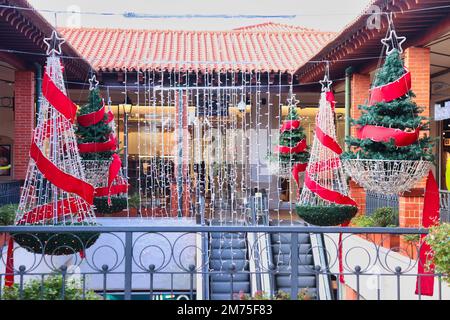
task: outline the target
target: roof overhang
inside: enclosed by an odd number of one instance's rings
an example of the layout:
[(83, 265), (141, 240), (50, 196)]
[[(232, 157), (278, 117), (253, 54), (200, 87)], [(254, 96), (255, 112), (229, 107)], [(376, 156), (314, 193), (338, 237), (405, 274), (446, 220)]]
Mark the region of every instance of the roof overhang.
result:
[[(0, 7), (0, 49), (11, 50), (9, 55), (26, 67), (30, 67), (36, 62), (42, 65), (45, 63), (46, 55), (46, 46), (43, 41), (44, 38), (50, 36), (53, 29), (52, 25), (41, 15), (25, 0), (0, 0), (1, 5), (13, 7)], [(67, 42), (62, 45), (63, 52), (63, 59), (67, 76), (70, 79), (85, 79), (87, 74), (91, 68), (90, 64)], [(6, 57), (8, 53), (3, 52)], [(65, 56), (71, 58), (64, 58)]]
[[(383, 15), (380, 22), (380, 28), (368, 29), (367, 24), (368, 16), (363, 13), (317, 53), (309, 61), (330, 61), (330, 77), (335, 79), (344, 77), (346, 68), (351, 66), (354, 70), (366, 73), (377, 66), (382, 49), (381, 39), (385, 37), (388, 25), (387, 20)], [(430, 42), (433, 38), (437, 38), (448, 31), (450, 27), (450, 7), (443, 6), (449, 3), (437, 0), (375, 0), (371, 4), (379, 7), (382, 12), (394, 12), (393, 19), (398, 35), (406, 36), (407, 40), (403, 47), (422, 46)], [(325, 64), (320, 62), (307, 62), (296, 71), (300, 83), (314, 82), (322, 79), (325, 69)], [(433, 6), (439, 8), (430, 10)]]

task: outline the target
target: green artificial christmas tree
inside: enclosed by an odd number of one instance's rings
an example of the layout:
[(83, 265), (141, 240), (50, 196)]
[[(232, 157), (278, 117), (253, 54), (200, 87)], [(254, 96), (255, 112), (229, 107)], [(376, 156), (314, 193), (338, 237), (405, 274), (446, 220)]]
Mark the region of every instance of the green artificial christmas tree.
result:
[[(108, 120), (108, 113), (104, 112), (103, 118), (94, 124), (84, 126), (78, 123), (76, 130), (78, 144), (103, 143), (110, 141), (113, 134), (113, 129)], [(127, 195), (123, 193), (121, 194), (114, 194), (110, 196), (97, 196), (94, 198), (95, 212), (103, 214), (109, 214), (121, 211), (127, 208)], [(104, 108), (104, 103), (98, 88), (94, 87), (89, 92), (88, 103), (82, 106), (78, 112), (78, 117), (85, 115), (92, 114)], [(109, 164), (114, 154), (119, 153), (116, 149), (97, 152), (83, 152), (80, 154), (85, 163), (91, 162), (91, 168), (93, 161), (98, 162), (98, 166), (104, 166)], [(85, 165), (87, 180), (96, 180), (92, 182), (95, 185), (107, 186), (108, 175), (106, 169), (104, 175), (100, 177), (89, 177), (89, 171)], [(103, 181), (95, 181), (100, 179)]]
[[(83, 127), (79, 123), (76, 129), (76, 132), (78, 143), (103, 143), (108, 141), (112, 132), (112, 128), (107, 122), (107, 113), (105, 113), (102, 121), (100, 121), (95, 124)], [(98, 88), (89, 91), (88, 103), (81, 107), (78, 112), (79, 116), (93, 113), (98, 111), (104, 106), (102, 97)], [(82, 160), (110, 160), (115, 151), (104, 151), (102, 152), (93, 152), (81, 153)]]
[[(377, 102), (373, 105), (364, 105), (357, 107), (363, 112), (359, 119), (352, 119), (352, 124), (360, 128), (366, 126), (375, 126), (401, 130), (407, 133), (411, 133), (418, 129), (427, 130), (429, 125), (426, 118), (419, 115), (423, 110), (412, 100), (414, 93), (410, 90), (407, 94), (391, 101), (387, 102)], [(345, 152), (342, 156), (343, 159), (363, 159), (386, 160), (418, 160), (433, 161), (434, 157), (432, 153), (432, 141), (427, 135), (419, 138), (414, 142), (408, 145), (401, 146), (397, 146), (393, 138), (388, 141), (377, 141), (376, 137), (368, 138), (349, 137), (345, 140), (349, 146), (353, 147), (352, 151)], [(372, 88), (389, 84), (397, 80), (406, 73), (399, 51), (395, 49), (387, 56), (384, 64), (376, 75)]]
[[(279, 142), (279, 146), (282, 146), (292, 148), (296, 147), (300, 142), (306, 139), (306, 136), (304, 132), (304, 128), (300, 125), (299, 126), (290, 130), (285, 130), (280, 133)], [(309, 147), (306, 147), (304, 150), (296, 152), (295, 151), (287, 153), (279, 152), (279, 158), (281, 163), (307, 163), (309, 158)], [(286, 121), (300, 121), (296, 106), (291, 106)]]

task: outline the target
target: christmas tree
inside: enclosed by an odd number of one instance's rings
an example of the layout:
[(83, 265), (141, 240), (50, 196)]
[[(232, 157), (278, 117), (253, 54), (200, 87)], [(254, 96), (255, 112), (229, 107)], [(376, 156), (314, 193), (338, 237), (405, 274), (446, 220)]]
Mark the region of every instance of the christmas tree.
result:
[(117, 154), (116, 141), (113, 128), (113, 116), (112, 112), (106, 112), (104, 101), (96, 84), (93, 87), (92, 82), (97, 82), (94, 77), (90, 80), (91, 85), (89, 94), (88, 103), (82, 106), (78, 112), (78, 124), (76, 130), (79, 148), (86, 172), (86, 177), (96, 188), (94, 203), (97, 213), (107, 214), (121, 211), (127, 207), (127, 187), (126, 180), (120, 172), (121, 162)]
[[(34, 226), (50, 225), (67, 226), (95, 225), (96, 221), (92, 208), (94, 188), (90, 183), (86, 182), (85, 176), (78, 149), (73, 127), (77, 106), (67, 97), (63, 75), (63, 67), (57, 54), (61, 54), (61, 45), (64, 41), (53, 30), (52, 37), (44, 39), (49, 47), (47, 51), (48, 56), (42, 83), (41, 106), (39, 110), (37, 123), (30, 150), (30, 159), (26, 178), (22, 189), (20, 202), (16, 215), (15, 224)], [(58, 234), (48, 233), (21, 233), (12, 235), (17, 243), (27, 250), (34, 253), (58, 255), (65, 255), (83, 251), (94, 243), (99, 235), (91, 232), (75, 234), (65, 233)]]
[[(358, 128), (357, 137), (350, 137), (345, 141), (354, 149), (343, 154), (343, 159), (358, 159), (393, 160), (418, 160), (433, 161), (432, 142), (428, 136), (419, 137), (419, 130), (428, 130), (428, 124), (425, 117), (418, 115), (424, 110), (412, 100), (414, 93), (410, 90), (403, 95), (392, 100), (386, 99), (371, 99), (368, 104), (357, 107), (362, 111), (361, 117), (356, 120), (352, 119), (353, 124)], [(407, 71), (404, 67), (399, 51), (395, 49), (387, 56), (384, 64), (376, 75), (372, 90), (384, 87), (383, 96), (394, 94), (396, 89), (389, 88), (389, 85), (398, 81), (402, 84), (406, 77)]]
[[(300, 123), (300, 118), (298, 114), (295, 106), (291, 106), (288, 114), (287, 119), (280, 130), (279, 147), (279, 158), (281, 163), (307, 163), (309, 158), (308, 148), (304, 142), (306, 138), (303, 128)], [(287, 147), (286, 152), (282, 152), (285, 148), (282, 147)], [(294, 149), (297, 147), (298, 150)]]

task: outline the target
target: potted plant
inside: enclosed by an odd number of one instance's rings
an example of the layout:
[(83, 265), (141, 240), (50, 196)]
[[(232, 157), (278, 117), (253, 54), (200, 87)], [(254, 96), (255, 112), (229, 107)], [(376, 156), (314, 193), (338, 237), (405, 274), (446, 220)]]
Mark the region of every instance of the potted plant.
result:
[[(13, 225), (15, 220), (16, 211), (18, 206), (17, 204), (8, 204), (0, 207), (0, 226), (4, 226)], [(7, 243), (9, 239), (9, 235), (5, 233), (0, 233), (0, 247), (1, 247), (6, 243)]]
[(429, 234), (425, 237), (425, 241), (431, 248), (433, 253), (428, 253), (430, 257), (427, 263), (427, 268), (429, 268), (432, 262), (434, 264), (436, 273), (439, 273), (443, 275), (443, 280), (450, 284), (450, 248), (449, 244), (450, 234), (450, 223), (443, 223), (436, 226), (430, 227)]

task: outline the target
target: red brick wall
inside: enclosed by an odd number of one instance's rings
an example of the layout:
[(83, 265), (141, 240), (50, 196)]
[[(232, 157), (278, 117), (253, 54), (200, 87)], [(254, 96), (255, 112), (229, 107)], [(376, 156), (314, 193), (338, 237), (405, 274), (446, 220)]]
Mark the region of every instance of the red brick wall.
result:
[[(362, 112), (358, 108), (359, 104), (360, 105), (366, 104), (369, 96), (370, 82), (370, 76), (368, 75), (356, 74), (356, 73), (352, 75), (351, 86), (351, 118), (359, 118)], [(356, 128), (352, 127), (351, 130), (351, 135), (354, 136), (356, 135)]]
[(29, 160), (29, 151), (35, 123), (35, 82), (34, 73), (31, 71), (15, 71), (15, 110), (14, 133), (13, 160), (13, 172), (14, 178), (20, 180), (25, 179)]
[(350, 192), (350, 197), (357, 203), (358, 207), (358, 215), (365, 214), (366, 206), (366, 193), (364, 189), (351, 179), (349, 184)]

